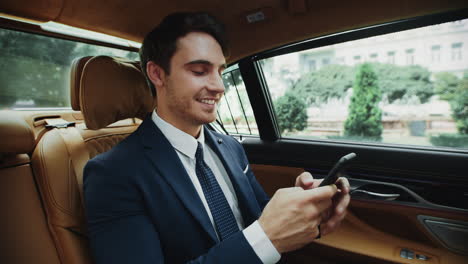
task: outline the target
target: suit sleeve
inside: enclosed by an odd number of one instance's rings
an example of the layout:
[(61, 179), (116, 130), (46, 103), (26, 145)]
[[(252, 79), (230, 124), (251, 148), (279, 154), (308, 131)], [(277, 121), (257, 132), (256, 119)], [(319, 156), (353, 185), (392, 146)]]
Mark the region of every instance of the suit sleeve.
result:
[[(84, 172), (84, 195), (91, 250), (96, 264), (112, 263), (117, 264), (131, 263), (146, 264), (165, 263), (163, 248), (156, 228), (145, 211), (145, 206), (137, 185), (119, 171), (108, 166), (103, 166), (104, 161), (92, 160), (86, 166)], [(257, 256), (247, 241), (241, 231), (211, 248), (207, 253), (185, 263), (201, 263), (208, 264), (221, 263), (231, 264), (246, 263), (261, 263)]]

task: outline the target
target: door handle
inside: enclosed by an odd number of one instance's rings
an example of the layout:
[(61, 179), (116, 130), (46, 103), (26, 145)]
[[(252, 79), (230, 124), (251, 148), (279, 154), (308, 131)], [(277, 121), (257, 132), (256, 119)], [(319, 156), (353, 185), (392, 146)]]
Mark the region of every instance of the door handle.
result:
[(364, 193), (370, 196), (377, 197), (381, 199), (389, 200), (393, 200), (397, 199), (400, 195), (401, 194), (388, 194), (373, 192), (365, 190), (357, 189), (356, 189), (352, 191), (351, 194), (359, 192), (360, 193)]

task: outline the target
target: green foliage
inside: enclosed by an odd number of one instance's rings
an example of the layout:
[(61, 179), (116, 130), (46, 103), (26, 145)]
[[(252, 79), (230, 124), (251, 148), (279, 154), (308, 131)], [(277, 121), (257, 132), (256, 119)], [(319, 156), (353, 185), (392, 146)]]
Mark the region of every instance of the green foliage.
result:
[(353, 93), (349, 107), (349, 113), (344, 125), (345, 130), (344, 133), (346, 137), (362, 137), (380, 140), (383, 128), (382, 125), (382, 113), (379, 107), (379, 103), (381, 99), (381, 92), (379, 88), (377, 76), (373, 69), (371, 64), (362, 64), (359, 68), (353, 87)]
[(453, 117), (456, 122), (457, 128), (460, 134), (468, 135), (468, 78), (466, 77), (460, 81), (458, 86), (456, 95), (450, 102)]
[(124, 57), (129, 57), (130, 54), (137, 55), (137, 53), (97, 46), (21, 32), (4, 29), (0, 29), (0, 108), (9, 108), (13, 106), (18, 106), (18, 101), (31, 101), (34, 107), (64, 107), (69, 106), (69, 91), (70, 87), (69, 80), (71, 62), (75, 58), (90, 55), (108, 55)]
[[(389, 64), (371, 63), (378, 78), (378, 85), (382, 91), (382, 95), (390, 104), (399, 99), (406, 100), (416, 95), (422, 103), (427, 102), (430, 97), (434, 95), (434, 89), (430, 77), (431, 73), (425, 68), (416, 65), (408, 66), (398, 66)], [(307, 104), (319, 104), (327, 101), (332, 98), (342, 98), (347, 90), (352, 87), (356, 71), (355, 67), (340, 65), (328, 65), (317, 71), (307, 73), (301, 76), (297, 82), (292, 88), (294, 92), (304, 99)]]
[(379, 138), (374, 137), (358, 136), (350, 136), (334, 135), (330, 135), (325, 137), (328, 139), (337, 140), (351, 141), (362, 142), (381, 142), (381, 139)]
[(58, 65), (49, 61), (41, 61), (33, 58), (13, 56), (4, 56), (0, 63), (0, 82), (2, 87), (0, 89), (0, 105), (5, 106), (11, 106), (19, 99), (27, 101), (33, 99), (35, 107), (48, 107), (52, 106), (59, 107), (64, 107), (69, 105), (69, 82), (68, 76), (64, 75), (64, 72), (69, 70), (69, 66)]
[(354, 76), (354, 70), (352, 67), (340, 65), (328, 65), (317, 71), (307, 73), (300, 77), (296, 84), (291, 88), (299, 97), (304, 99), (307, 105), (314, 104), (319, 104), (327, 101), (332, 98), (341, 98), (352, 85)]
[(436, 79), (435, 84), (435, 89), (440, 98), (449, 101), (451, 108), (452, 112), (452, 116), (456, 123), (459, 134), (468, 134), (468, 73), (465, 72), (464, 76), (461, 80), (456, 76), (450, 73), (443, 72), (435, 75)]
[(421, 103), (424, 103), (428, 101), (430, 97), (434, 95), (434, 90), (432, 82), (430, 80), (431, 73), (425, 68), (418, 65), (404, 66), (399, 66), (388, 64), (374, 63), (372, 65), (377, 75), (379, 80), (378, 84), (382, 92), (383, 97), (386, 98), (389, 103), (393, 103), (397, 99), (406, 100), (414, 96), (418, 97)]
[(435, 136), (431, 136), (430, 139), (431, 144), (435, 146), (453, 147), (466, 148), (468, 147), (468, 135), (452, 134), (440, 134), (442, 135)]
[(287, 92), (286, 94), (276, 100), (274, 103), (277, 119), (281, 132), (290, 131), (301, 131), (305, 129), (307, 125), (307, 116), (306, 105), (302, 99), (291, 92)]
[(453, 99), (455, 96), (456, 92), (459, 82), (459, 78), (453, 74), (451, 73), (445, 72), (441, 72), (434, 75), (435, 79), (434, 85), (435, 93), (438, 94), (441, 99), (449, 101)]
[(7, 30), (0, 30), (0, 47), (2, 51), (0, 63), (0, 107), (10, 107), (19, 99), (24, 101), (33, 100), (36, 106), (59, 106), (63, 107), (69, 104), (69, 92), (68, 77), (63, 73), (68, 71), (70, 64), (70, 57), (75, 46), (73, 42), (51, 38), (47, 38), (42, 36)]

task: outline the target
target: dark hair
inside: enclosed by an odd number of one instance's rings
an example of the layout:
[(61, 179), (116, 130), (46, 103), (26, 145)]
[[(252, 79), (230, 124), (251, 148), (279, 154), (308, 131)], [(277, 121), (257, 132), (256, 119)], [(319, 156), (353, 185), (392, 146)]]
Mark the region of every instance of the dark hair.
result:
[(209, 34), (218, 42), (221, 47), (225, 58), (229, 55), (227, 39), (225, 33), (224, 25), (214, 17), (204, 12), (182, 12), (171, 14), (165, 17), (159, 25), (146, 35), (140, 50), (140, 57), (141, 67), (154, 97), (156, 94), (156, 89), (149, 79), (146, 72), (146, 66), (149, 61), (152, 61), (158, 65), (168, 74), (170, 74), (170, 61), (177, 49), (177, 40), (192, 32), (203, 32)]

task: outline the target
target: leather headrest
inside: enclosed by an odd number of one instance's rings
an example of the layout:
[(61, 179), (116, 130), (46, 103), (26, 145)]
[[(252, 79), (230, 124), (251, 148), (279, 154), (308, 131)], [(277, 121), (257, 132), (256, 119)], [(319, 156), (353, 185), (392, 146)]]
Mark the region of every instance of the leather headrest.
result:
[(97, 56), (90, 59), (84, 66), (81, 78), (80, 95), (80, 107), (85, 120), (86, 126), (91, 129), (98, 129), (103, 128), (110, 124), (123, 119), (136, 117), (143, 119), (150, 112), (154, 109), (154, 99), (142, 73), (138, 62), (130, 61), (124, 59), (105, 56)]
[(25, 120), (20, 114), (13, 111), (0, 111), (0, 153), (8, 153), (21, 154), (28, 153), (32, 152), (35, 146), (35, 139), (34, 134), (31, 128)]
[(71, 91), (70, 89), (71, 105), (73, 110), (80, 111), (80, 103), (79, 98), (82, 72), (85, 65), (92, 57), (93, 56), (85, 56), (87, 57), (76, 58), (78, 59), (73, 60), (71, 67), (70, 85)]

